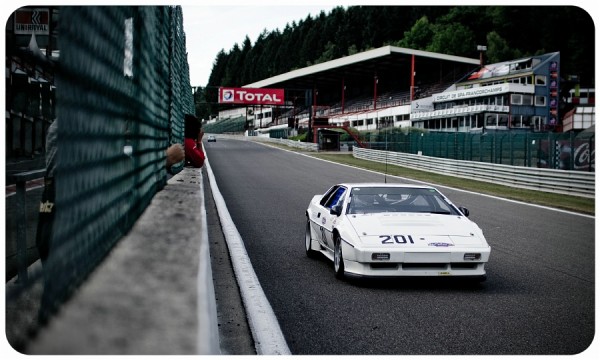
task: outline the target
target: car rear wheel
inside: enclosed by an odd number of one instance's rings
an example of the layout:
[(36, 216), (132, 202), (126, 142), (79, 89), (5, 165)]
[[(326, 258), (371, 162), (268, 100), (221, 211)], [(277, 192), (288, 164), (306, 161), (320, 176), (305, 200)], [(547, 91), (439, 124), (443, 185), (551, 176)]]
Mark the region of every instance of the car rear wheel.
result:
[(305, 247), (306, 255), (310, 258), (314, 258), (317, 252), (316, 251), (312, 249), (312, 240), (311, 233), (310, 220), (307, 218), (305, 234)]
[(344, 269), (344, 265), (342, 253), (342, 248), (341, 239), (339, 235), (335, 234), (334, 243), (334, 267), (335, 277), (339, 279), (343, 279), (345, 270)]

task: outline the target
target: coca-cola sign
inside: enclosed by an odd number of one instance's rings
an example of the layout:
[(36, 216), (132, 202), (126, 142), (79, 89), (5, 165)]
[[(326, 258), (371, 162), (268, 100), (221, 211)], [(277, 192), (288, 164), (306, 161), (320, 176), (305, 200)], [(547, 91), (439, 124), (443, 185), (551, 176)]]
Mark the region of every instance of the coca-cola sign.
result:
[(219, 88), (219, 104), (232, 104), (255, 105), (284, 105), (284, 89), (256, 88), (223, 88)]
[(568, 170), (595, 171), (595, 149), (593, 141), (576, 139), (572, 142), (571, 140), (558, 140), (552, 141), (542, 140), (540, 143), (539, 154), (540, 160), (537, 167), (550, 167), (558, 169)]
[(590, 142), (584, 142), (577, 145), (575, 150), (574, 157), (574, 170), (588, 170), (595, 171), (595, 149), (590, 147)]

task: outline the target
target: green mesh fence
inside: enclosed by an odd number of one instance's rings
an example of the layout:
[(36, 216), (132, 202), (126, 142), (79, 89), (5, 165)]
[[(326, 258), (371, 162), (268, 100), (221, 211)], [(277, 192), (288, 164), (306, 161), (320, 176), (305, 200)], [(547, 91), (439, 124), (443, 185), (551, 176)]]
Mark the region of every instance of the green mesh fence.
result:
[(214, 122), (203, 125), (203, 129), (205, 133), (223, 134), (224, 133), (243, 133), (246, 129), (246, 118), (244, 116), (228, 119), (218, 120)]
[(189, 77), (181, 8), (164, 6), (124, 7), (61, 7), (59, 34), (60, 57), (56, 74), (58, 137), (56, 177), (56, 216), (49, 258), (44, 270), (46, 280), (42, 308), (45, 313), (52, 313), (101, 261), (120, 238), (128, 232), (153, 197), (166, 184), (165, 151), (169, 144), (183, 141), (183, 113), (193, 113), (194, 106)]
[(398, 129), (366, 134), (369, 148), (417, 154), (421, 153), (422, 155), (460, 160), (485, 162), (521, 166), (586, 171), (595, 171), (595, 136), (593, 132), (569, 133), (552, 133), (516, 132), (504, 131), (481, 133), (432, 133), (410, 132), (406, 133)]

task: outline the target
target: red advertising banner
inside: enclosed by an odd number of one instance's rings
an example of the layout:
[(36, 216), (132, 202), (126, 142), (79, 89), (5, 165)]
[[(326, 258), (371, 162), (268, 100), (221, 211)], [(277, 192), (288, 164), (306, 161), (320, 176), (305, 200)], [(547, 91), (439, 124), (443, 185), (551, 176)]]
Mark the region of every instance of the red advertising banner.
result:
[(254, 88), (219, 88), (219, 104), (233, 104), (256, 105), (284, 105), (284, 89)]
[(35, 9), (26, 8), (22, 9), (15, 10), (14, 25), (14, 34), (26, 34), (49, 35), (50, 15), (48, 8), (39, 8)]

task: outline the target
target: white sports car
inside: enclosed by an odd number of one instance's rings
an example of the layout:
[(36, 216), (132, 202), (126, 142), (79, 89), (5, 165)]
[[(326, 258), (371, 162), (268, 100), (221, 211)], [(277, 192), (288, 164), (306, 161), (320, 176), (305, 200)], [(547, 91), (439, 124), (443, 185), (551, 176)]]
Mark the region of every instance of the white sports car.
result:
[(310, 258), (319, 252), (334, 262), (334, 273), (339, 279), (345, 276), (366, 277), (421, 276), (466, 276), (481, 281), (486, 279), (485, 265), (489, 259), (490, 249), (481, 229), (467, 217), (470, 212), (465, 208), (456, 206), (434, 187), (429, 186), (382, 183), (349, 183), (332, 186), (324, 195), (315, 195), (310, 202), (306, 214), (305, 251)]

